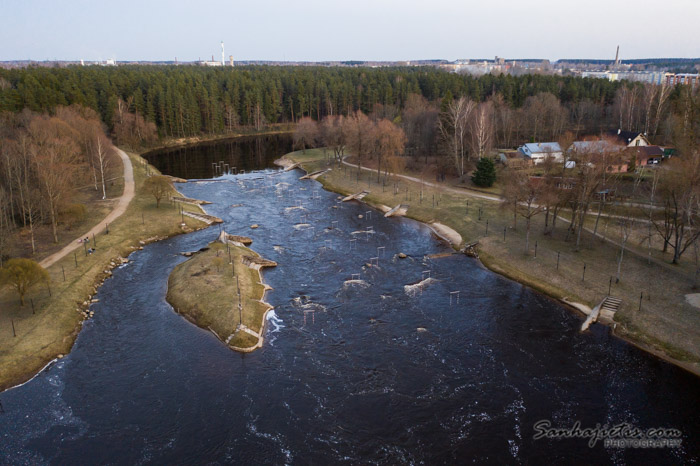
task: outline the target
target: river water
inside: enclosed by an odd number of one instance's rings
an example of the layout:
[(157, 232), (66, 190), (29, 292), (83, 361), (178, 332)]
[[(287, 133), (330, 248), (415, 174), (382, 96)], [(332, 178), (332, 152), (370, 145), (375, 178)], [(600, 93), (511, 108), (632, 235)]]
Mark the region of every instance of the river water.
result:
[[(266, 298), (276, 308), (269, 316), (263, 348), (249, 355), (236, 353), (174, 312), (164, 299), (170, 270), (186, 259), (177, 253), (199, 249), (217, 236), (218, 226), (153, 244), (131, 255), (132, 262), (117, 270), (98, 292), (94, 319), (86, 322), (71, 353), (25, 385), (0, 394), (0, 464), (354, 464), (358, 463), (491, 464), (676, 464), (697, 462), (700, 456), (698, 412), (699, 380), (610, 336), (605, 326), (593, 326), (591, 333), (579, 333), (582, 318), (549, 299), (483, 268), (476, 260), (460, 255), (431, 259), (426, 256), (451, 251), (419, 223), (405, 219), (386, 219), (378, 212), (358, 203), (341, 203), (315, 181), (299, 181), (300, 172), (267, 169), (178, 185), (183, 195), (211, 201), (207, 211), (224, 219), (227, 232), (253, 237), (253, 249), (280, 265), (264, 272), (264, 280), (274, 288)], [(590, 449), (585, 439), (533, 440), (533, 425), (544, 418), (559, 427), (569, 427), (578, 419), (583, 427), (628, 422), (642, 428), (672, 427), (682, 431), (683, 446), (675, 449), (604, 449), (601, 443)], [(405, 287), (430, 277), (422, 290)]]

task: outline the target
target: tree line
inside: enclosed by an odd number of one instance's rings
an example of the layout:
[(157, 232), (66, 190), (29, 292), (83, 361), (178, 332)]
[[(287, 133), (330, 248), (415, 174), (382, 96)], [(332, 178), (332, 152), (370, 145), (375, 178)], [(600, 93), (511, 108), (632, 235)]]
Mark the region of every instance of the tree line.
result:
[(99, 115), (91, 109), (75, 105), (70, 107), (58, 106), (51, 114), (39, 113), (26, 109), (18, 113), (0, 112), (0, 265), (7, 254), (8, 242), (17, 228), (24, 228), (28, 233), (32, 254), (37, 250), (36, 237), (37, 229), (46, 226), (50, 228), (50, 234), (54, 243), (59, 243), (59, 225), (77, 223), (86, 216), (86, 205), (74, 202), (78, 187), (85, 185), (94, 190), (95, 197), (103, 199), (107, 198), (107, 186), (116, 157), (111, 141), (106, 135)]
[(349, 115), (359, 110), (367, 114), (377, 111), (400, 113), (414, 94), (434, 103), (446, 98), (464, 96), (479, 103), (498, 95), (509, 108), (522, 108), (528, 98), (543, 93), (548, 93), (571, 109), (583, 100), (603, 110), (614, 103), (616, 90), (623, 84), (606, 80), (542, 75), (486, 75), (478, 77), (452, 73), (429, 67), (359, 68), (247, 66), (241, 67), (208, 68), (192, 66), (150, 66), (84, 67), (74, 66), (66, 68), (33, 67), (0, 71), (0, 110), (18, 112), (25, 108), (38, 112), (45, 112), (57, 107), (75, 104), (94, 109), (109, 127), (113, 129), (115, 112), (121, 99), (131, 111), (137, 112), (148, 122), (155, 124), (160, 136), (177, 137), (230, 132), (240, 125), (259, 128), (269, 123), (296, 122), (305, 116), (320, 120), (329, 115)]

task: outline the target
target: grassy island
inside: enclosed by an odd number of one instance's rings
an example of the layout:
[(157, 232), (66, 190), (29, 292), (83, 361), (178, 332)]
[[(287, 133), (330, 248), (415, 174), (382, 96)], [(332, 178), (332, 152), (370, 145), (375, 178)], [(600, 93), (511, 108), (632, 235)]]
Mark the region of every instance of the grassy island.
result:
[(192, 255), (189, 260), (177, 266), (169, 276), (167, 300), (176, 311), (200, 327), (210, 330), (223, 342), (236, 351), (251, 352), (262, 345), (265, 315), (272, 307), (263, 301), (266, 287), (262, 282), (260, 270), (261, 263), (268, 266), (275, 264), (261, 258), (253, 251), (242, 245), (241, 237), (229, 237), (228, 244), (218, 241), (210, 243), (208, 247)]

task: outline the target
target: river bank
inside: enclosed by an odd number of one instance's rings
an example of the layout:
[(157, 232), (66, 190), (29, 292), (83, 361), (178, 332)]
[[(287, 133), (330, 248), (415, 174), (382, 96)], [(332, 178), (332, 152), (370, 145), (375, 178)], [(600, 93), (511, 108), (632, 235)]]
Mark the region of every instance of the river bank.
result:
[(204, 135), (179, 138), (165, 138), (156, 145), (140, 152), (142, 154), (149, 152), (166, 149), (183, 148), (209, 142), (214, 142), (245, 137), (254, 136), (277, 135), (282, 134), (291, 134), (296, 126), (288, 124), (278, 124), (261, 130), (246, 130), (229, 133)]
[[(500, 203), (467, 193), (456, 193), (454, 189), (440, 189), (426, 185), (421, 182), (390, 177), (388, 184), (377, 183), (376, 172), (366, 173), (336, 164), (331, 171), (317, 179), (326, 189), (347, 195), (368, 189), (370, 193), (362, 201), (378, 207), (400, 202), (412, 204), (405, 215), (429, 225), (438, 222), (447, 225), (461, 235), (467, 242), (479, 241), (480, 260), (487, 268), (508, 278), (531, 287), (583, 314), (582, 308), (593, 308), (612, 288), (613, 294), (624, 297), (625, 301), (611, 326), (613, 334), (652, 354), (695, 374), (700, 376), (700, 351), (697, 316), (692, 307), (684, 303), (682, 284), (674, 283), (672, 277), (662, 284), (648, 283), (648, 273), (642, 260), (638, 265), (632, 257), (623, 283), (615, 284), (607, 280), (615, 273), (606, 269), (616, 254), (608, 244), (574, 252), (570, 244), (555, 242), (552, 238), (532, 235), (530, 246), (536, 249), (527, 251), (523, 232), (512, 227), (513, 216), (500, 207)], [(326, 157), (322, 150), (307, 150), (307, 155), (297, 151), (284, 156), (293, 163), (299, 163), (309, 173), (326, 168)], [(655, 294), (655, 299), (639, 303), (639, 288), (647, 295)], [(533, 219), (533, 230), (540, 227), (541, 219)], [(581, 303), (581, 306), (571, 306), (570, 302)], [(677, 318), (669, 318), (675, 313)]]
[[(0, 314), (0, 392), (27, 381), (53, 361), (61, 358), (70, 351), (85, 321), (95, 314), (91, 307), (94, 302), (93, 297), (104, 281), (112, 275), (112, 269), (126, 265), (131, 253), (149, 243), (205, 227), (203, 223), (195, 219), (182, 217), (176, 204), (163, 203), (158, 209), (151, 195), (142, 191), (141, 187), (148, 173), (159, 173), (152, 167), (148, 167), (146, 161), (137, 154), (129, 153), (133, 168), (135, 195), (122, 215), (107, 226), (101, 234), (89, 237), (90, 243), (63, 257), (47, 268), (51, 279), (48, 287), (38, 285), (28, 292), (27, 299), (31, 306), (19, 306), (15, 295), (7, 288), (0, 291), (0, 306), (4, 312)], [(185, 211), (200, 212), (200, 207), (183, 205)], [(174, 187), (171, 195), (179, 195)], [(88, 255), (88, 246), (95, 251)]]
[(168, 279), (168, 290), (166, 298), (174, 310), (199, 327), (210, 331), (221, 341), (233, 350), (241, 352), (251, 352), (263, 345), (263, 335), (266, 317), (272, 306), (265, 302), (265, 295), (269, 287), (264, 284), (261, 269), (255, 262), (261, 257), (255, 252), (239, 242), (231, 240), (226, 244), (220, 240), (227, 241), (227, 236), (223, 231), (220, 239), (193, 253), (189, 259), (175, 267)]

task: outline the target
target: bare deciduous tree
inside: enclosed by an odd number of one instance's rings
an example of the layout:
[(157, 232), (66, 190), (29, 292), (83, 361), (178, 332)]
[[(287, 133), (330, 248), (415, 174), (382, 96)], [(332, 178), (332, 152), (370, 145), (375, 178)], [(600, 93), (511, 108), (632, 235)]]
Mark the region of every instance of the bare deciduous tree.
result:
[(307, 147), (312, 147), (316, 145), (316, 142), (319, 138), (319, 130), (318, 125), (314, 120), (309, 117), (300, 118), (294, 133), (294, 141), (295, 147), (301, 147), (305, 155)]
[(344, 156), (345, 148), (348, 142), (348, 134), (349, 129), (345, 117), (341, 115), (329, 115), (322, 120), (320, 127), (320, 132), (324, 145), (333, 149), (333, 153), (336, 161), (341, 161)]
[(42, 118), (33, 121), (30, 127), (30, 132), (33, 142), (33, 160), (38, 180), (42, 188), (43, 196), (49, 213), (52, 229), (54, 243), (58, 243), (58, 233), (57, 229), (59, 209), (71, 191), (71, 183), (73, 176), (78, 152), (78, 148), (75, 142), (78, 139), (73, 130), (64, 122), (56, 118)]
[(478, 158), (485, 157), (492, 147), (494, 127), (493, 122), (493, 107), (492, 102), (488, 101), (480, 103), (477, 107), (471, 114), (469, 125), (471, 140), (470, 138), (472, 152)]
[[(375, 125), (373, 137), (375, 147), (374, 151), (377, 157), (377, 181), (381, 181), (381, 172), (382, 160), (386, 161), (390, 157), (400, 156), (404, 152), (406, 138), (403, 130), (388, 120), (383, 119)], [(385, 171), (389, 170), (385, 162)]]
[(439, 126), (440, 132), (444, 141), (447, 145), (448, 149), (454, 160), (455, 165), (461, 178), (465, 173), (465, 159), (469, 161), (468, 144), (469, 119), (476, 106), (474, 102), (465, 97), (461, 97), (448, 104), (447, 109), (442, 115), (439, 121)]
[(95, 166), (99, 172), (102, 190), (102, 200), (106, 199), (106, 175), (114, 159), (114, 149), (109, 141), (104, 134), (100, 131), (94, 133), (94, 145), (93, 143), (94, 150), (92, 155), (93, 161), (93, 166)]
[(156, 207), (159, 208), (160, 201), (169, 193), (172, 191), (172, 185), (170, 180), (167, 176), (159, 175), (149, 176), (144, 182), (143, 187), (144, 191), (152, 195), (156, 201)]
[(358, 164), (358, 175), (362, 165), (363, 157), (368, 154), (372, 147), (372, 137), (373, 123), (362, 111), (357, 111), (348, 118), (348, 145), (357, 158)]
[(664, 209), (663, 220), (654, 220), (654, 226), (666, 244), (672, 248), (673, 252), (672, 263), (677, 264), (683, 254), (700, 236), (699, 214), (700, 190), (700, 157), (696, 154), (670, 161), (669, 166), (660, 183), (660, 194), (663, 200)]

